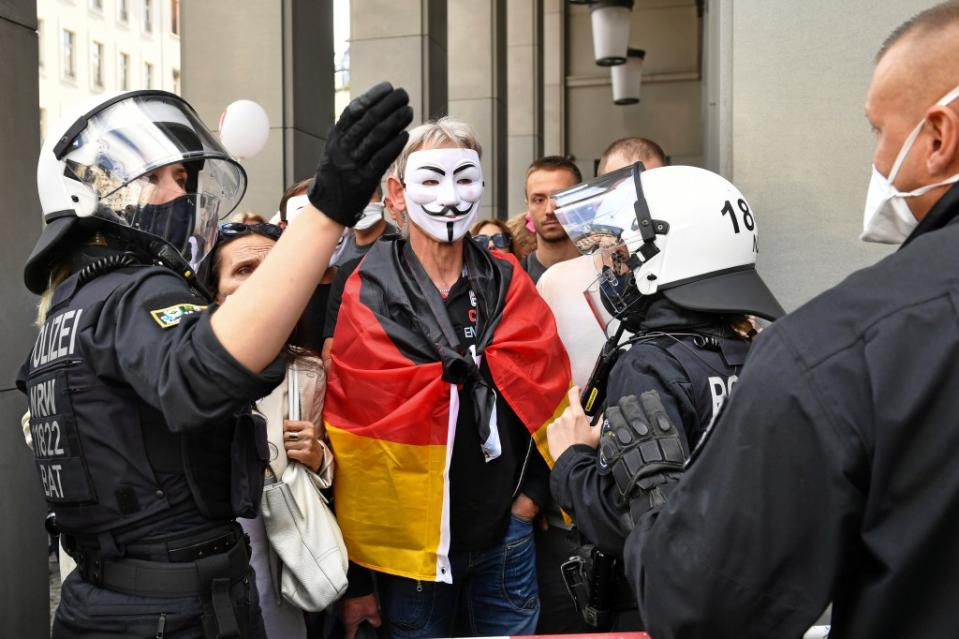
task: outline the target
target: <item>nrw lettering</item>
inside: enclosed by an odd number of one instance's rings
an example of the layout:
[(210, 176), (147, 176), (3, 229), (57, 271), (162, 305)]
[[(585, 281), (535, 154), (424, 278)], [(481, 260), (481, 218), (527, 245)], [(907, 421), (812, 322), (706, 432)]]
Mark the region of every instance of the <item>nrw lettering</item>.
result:
[(56, 378), (45, 381), (30, 387), (29, 392), (30, 415), (35, 418), (40, 418), (57, 414), (55, 399), (55, 386)]

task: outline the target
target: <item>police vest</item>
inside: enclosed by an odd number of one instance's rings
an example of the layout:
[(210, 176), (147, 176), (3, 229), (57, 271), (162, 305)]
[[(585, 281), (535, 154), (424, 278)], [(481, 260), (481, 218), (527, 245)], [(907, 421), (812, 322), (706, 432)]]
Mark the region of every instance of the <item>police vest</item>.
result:
[(167, 427), (161, 413), (140, 399), (131, 387), (118, 380), (103, 380), (95, 373), (77, 335), (112, 319), (99, 317), (102, 306), (113, 292), (130, 286), (141, 266), (110, 271), (83, 285), (75, 274), (58, 286), (56, 303), (49, 311), (28, 360), (26, 381), (34, 455), (45, 495), (62, 531), (80, 538), (144, 527), (145, 523), (175, 521), (186, 509), (213, 520), (255, 515), (262, 490), (265, 452), (256, 450), (260, 439), (265, 447), (265, 422), (247, 413), (222, 424), (209, 424), (196, 433), (174, 434)]
[[(695, 447), (698, 441), (714, 422), (737, 380), (750, 346), (750, 342), (734, 337), (719, 337), (708, 333), (694, 334), (685, 332), (672, 334), (637, 335), (631, 340), (634, 349), (660, 349), (679, 365), (689, 383), (691, 398), (695, 414), (695, 422), (682, 424), (691, 448)], [(642, 351), (624, 353), (622, 357), (642, 357)], [(637, 394), (648, 389), (636, 389)]]
[(690, 382), (698, 423), (685, 425), (690, 447), (695, 447), (700, 438), (714, 422), (737, 381), (750, 346), (750, 342), (732, 337), (719, 338), (704, 334), (696, 337), (682, 336), (657, 340), (657, 344), (665, 349), (681, 366)]

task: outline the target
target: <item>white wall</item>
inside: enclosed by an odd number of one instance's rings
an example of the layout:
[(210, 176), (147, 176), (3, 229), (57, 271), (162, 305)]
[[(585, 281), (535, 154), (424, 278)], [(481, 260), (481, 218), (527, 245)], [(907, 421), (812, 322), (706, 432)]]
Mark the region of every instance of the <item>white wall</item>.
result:
[(841, 280), (852, 271), (872, 263), (889, 252), (889, 248), (859, 242), (864, 201), (869, 179), (874, 140), (862, 111), (876, 52), (890, 31), (917, 12), (936, 3), (926, 0), (898, 0), (889, 3), (872, 0), (807, 0), (803, 2), (771, 2), (767, 0), (712, 0), (709, 7), (730, 19), (731, 46), (725, 112), (718, 117), (727, 121), (728, 130), (728, 166), (723, 168), (751, 202), (761, 227), (760, 271), (789, 310)]

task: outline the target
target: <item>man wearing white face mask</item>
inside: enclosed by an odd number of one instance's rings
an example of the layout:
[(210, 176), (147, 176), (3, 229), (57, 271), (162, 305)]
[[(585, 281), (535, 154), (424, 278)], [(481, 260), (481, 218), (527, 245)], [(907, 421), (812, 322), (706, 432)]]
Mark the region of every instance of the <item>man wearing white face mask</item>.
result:
[(337, 248), (331, 261), (331, 268), (338, 269), (330, 287), (322, 324), (318, 329), (322, 336), (322, 358), (327, 365), (330, 360), (329, 356), (332, 348), (332, 340), (346, 280), (376, 241), (383, 239), (394, 239), (398, 235), (396, 227), (387, 222), (384, 214), (385, 206), (382, 189), (379, 185), (365, 209), (356, 227), (345, 234), (342, 242)]
[(380, 186), (373, 195), (369, 203), (365, 208), (351, 235), (347, 238), (343, 250), (330, 265), (338, 267), (365, 255), (374, 242), (382, 237), (396, 234), (396, 229), (386, 221), (384, 214), (383, 192)]
[[(539, 615), (532, 520), (549, 494), (545, 426), (562, 406), (570, 378), (568, 362), (547, 307), (512, 255), (493, 255), (465, 237), (477, 217), (484, 186), (479, 146), (471, 129), (464, 123), (443, 119), (414, 129), (388, 181), (391, 202), (408, 221), (408, 237), (376, 242), (346, 277), (333, 339), (324, 417), (337, 460), (336, 511), (350, 554), (350, 585), (339, 612), (349, 639), (363, 620), (386, 624), (392, 637), (532, 634)], [(371, 572), (376, 574), (374, 599)]]
[[(956, 461), (959, 439), (959, 186), (955, 186), (959, 172), (959, 64), (959, 2), (951, 1), (926, 10), (895, 30), (880, 50), (866, 102), (866, 114), (877, 133), (874, 176), (865, 217), (863, 239), (903, 244), (895, 254), (857, 273), (764, 331), (715, 427), (684, 466), (646, 460), (645, 449), (670, 443), (670, 424), (654, 411), (623, 403), (606, 413), (620, 441), (630, 441), (630, 485), (622, 488), (632, 514), (625, 560), (647, 630), (654, 637), (799, 637), (832, 601), (832, 637), (888, 637), (933, 638), (954, 636), (959, 619), (954, 597), (959, 588), (959, 465)], [(574, 411), (557, 419), (556, 432), (581, 442), (590, 429)]]

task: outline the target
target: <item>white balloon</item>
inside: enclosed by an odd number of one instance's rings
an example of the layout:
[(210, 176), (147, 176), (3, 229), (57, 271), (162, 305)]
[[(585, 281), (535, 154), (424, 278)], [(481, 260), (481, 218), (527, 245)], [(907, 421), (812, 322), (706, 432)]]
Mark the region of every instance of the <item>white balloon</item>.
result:
[(254, 101), (243, 99), (234, 102), (227, 106), (220, 118), (219, 127), (219, 136), (224, 147), (230, 155), (239, 158), (250, 158), (258, 154), (264, 147), (268, 139), (270, 126), (268, 117), (264, 109)]

